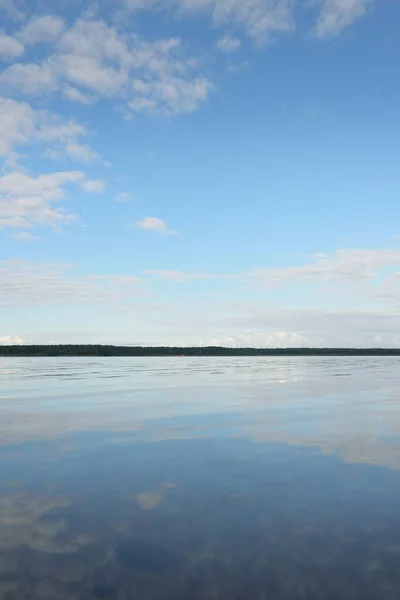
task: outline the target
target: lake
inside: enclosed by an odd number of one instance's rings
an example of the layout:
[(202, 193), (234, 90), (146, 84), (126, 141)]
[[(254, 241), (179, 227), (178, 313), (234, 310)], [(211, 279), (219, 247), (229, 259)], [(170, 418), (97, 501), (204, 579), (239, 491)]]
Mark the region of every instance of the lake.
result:
[(400, 599), (400, 357), (127, 358), (56, 358), (0, 358), (0, 600), (136, 599), (313, 600)]

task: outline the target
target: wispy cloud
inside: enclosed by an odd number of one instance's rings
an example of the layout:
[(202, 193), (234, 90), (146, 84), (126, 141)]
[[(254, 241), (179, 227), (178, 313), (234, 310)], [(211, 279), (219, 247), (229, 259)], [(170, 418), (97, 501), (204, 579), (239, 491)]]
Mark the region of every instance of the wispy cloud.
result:
[(156, 9), (176, 9), (186, 16), (191, 16), (195, 14), (209, 14), (215, 26), (223, 26), (229, 24), (240, 27), (252, 38), (259, 42), (264, 42), (272, 34), (279, 32), (291, 32), (294, 28), (294, 20), (292, 10), (293, 0), (169, 0), (165, 1), (159, 0), (124, 0), (126, 8), (131, 10)]
[(5, 336), (0, 336), (0, 345), (22, 345), (26, 343), (24, 339), (18, 336), (14, 336), (9, 335)]
[(17, 102), (11, 99), (3, 98), (0, 97), (0, 157), (7, 157), (13, 151), (16, 146), (24, 145), (28, 143), (36, 131), (36, 114), (29, 104), (22, 102)]
[(0, 31), (0, 59), (10, 60), (14, 59), (20, 56), (24, 53), (24, 45), (14, 37), (5, 34)]
[(76, 102), (81, 104), (88, 105), (93, 104), (97, 99), (89, 94), (80, 91), (72, 86), (67, 85), (62, 88), (62, 95), (67, 99), (73, 102)]
[(190, 273), (179, 271), (157, 270), (147, 270), (146, 274), (153, 276), (159, 279), (171, 282), (181, 283), (193, 281), (198, 281), (203, 280), (210, 279), (214, 276), (206, 273)]
[[(12, 64), (1, 73), (0, 81), (9, 91), (36, 96), (59, 94), (66, 99), (83, 104), (91, 104), (103, 97), (113, 100), (125, 118), (130, 119), (137, 114), (175, 116), (194, 112), (209, 98), (214, 89), (214, 84), (204, 71), (204, 63), (186, 54), (184, 45), (179, 37), (147, 41), (136, 34), (127, 34), (115, 24), (109, 24), (99, 18), (80, 18), (68, 28), (62, 17), (51, 15), (35, 16), (12, 34), (0, 34), (0, 53), (14, 60), (23, 54), (24, 45), (42, 44), (48, 51), (41, 60)], [(293, 32), (295, 28), (293, 9), (295, 0), (166, 0), (121, 0), (127, 10), (174, 10), (187, 17), (209, 14), (215, 26), (242, 30), (259, 45), (275, 34)], [(323, 38), (335, 35), (366, 13), (373, 4), (373, 0), (323, 0), (315, 29), (316, 37)], [(242, 45), (238, 38), (226, 32), (217, 40), (216, 47), (224, 53), (234, 52)]]
[(106, 188), (106, 184), (104, 181), (100, 180), (84, 180), (86, 181), (82, 181), (80, 185), (85, 192), (94, 193), (102, 193), (104, 192)]
[(39, 238), (27, 232), (20, 232), (12, 234), (12, 238), (13, 240), (21, 242), (30, 242), (37, 241)]
[[(398, 310), (328, 310), (284, 309), (247, 307), (243, 305), (234, 312), (227, 310), (225, 319), (217, 325), (214, 340), (224, 345), (265, 346), (301, 346), (305, 345), (315, 347), (372, 347), (377, 345), (391, 347), (400, 345), (400, 318)], [(210, 341), (210, 337), (204, 341)], [(228, 338), (232, 338), (230, 344)]]
[[(67, 171), (52, 173), (35, 177), (21, 172), (15, 171), (0, 177), (0, 227), (23, 228), (29, 228), (37, 224), (51, 226), (55, 226), (75, 220), (75, 216), (66, 212), (59, 204), (66, 196), (65, 186), (72, 185), (79, 185), (84, 186), (87, 181), (84, 173), (80, 171)], [(84, 191), (97, 191), (99, 190), (88, 189)]]
[(4, 15), (10, 19), (16, 22), (23, 20), (26, 15), (21, 5), (22, 3), (18, 0), (0, 0), (0, 9), (4, 11)]
[(82, 143), (81, 138), (90, 135), (85, 126), (72, 119), (65, 119), (49, 111), (39, 111), (37, 114), (37, 129), (34, 137), (34, 141), (49, 144), (51, 149), (50, 154), (56, 158), (65, 156), (75, 162), (82, 163), (96, 163), (108, 164), (89, 145)]
[(136, 226), (144, 230), (151, 231), (159, 234), (166, 235), (174, 235), (178, 233), (178, 231), (170, 229), (166, 223), (166, 222), (159, 218), (155, 217), (145, 217), (144, 219), (136, 223)]
[(131, 198), (131, 194), (128, 192), (121, 192), (116, 195), (116, 201), (121, 202), (121, 203), (129, 201)]
[(84, 126), (72, 119), (66, 119), (48, 110), (34, 110), (27, 102), (0, 97), (0, 155), (7, 159), (15, 149), (30, 144), (36, 144), (46, 148), (47, 155), (55, 159), (68, 158), (74, 162), (85, 163), (99, 162), (105, 165), (105, 161), (88, 145), (82, 143), (82, 139), (90, 134)]
[(100, 155), (87, 144), (82, 143), (82, 138), (88, 137), (89, 133), (85, 126), (72, 119), (67, 119), (47, 110), (35, 110), (26, 102), (0, 97), (0, 156), (4, 157), (6, 161), (11, 161), (15, 155), (16, 150), (23, 146), (36, 145), (40, 151), (44, 151), (46, 155), (55, 160), (66, 159), (79, 163), (99, 163), (105, 166), (110, 165)]
[(142, 296), (141, 281), (139, 277), (128, 275), (78, 274), (73, 266), (56, 263), (36, 263), (28, 261), (9, 260), (0, 262), (0, 306), (7, 307), (33, 307), (39, 305), (55, 304), (60, 302), (94, 304), (119, 303)]
[(60, 16), (47, 15), (34, 17), (21, 29), (17, 32), (16, 36), (27, 45), (34, 45), (40, 43), (54, 43), (58, 39), (59, 39), (65, 28), (64, 20)]
[[(132, 113), (161, 114), (169, 116), (193, 112), (206, 100), (213, 87), (212, 82), (200, 74), (196, 60), (186, 57), (180, 40), (176, 38), (146, 42), (137, 35), (124, 35), (102, 20), (92, 21), (80, 19), (61, 36), (54, 51), (39, 63), (22, 63), (9, 66), (0, 76), (0, 82), (26, 94), (37, 95), (59, 93), (74, 101), (88, 104), (101, 97), (120, 99)], [(19, 35), (26, 39), (36, 38), (38, 34), (38, 22), (34, 21)]]
[(68, 157), (72, 160), (76, 162), (90, 164), (88, 163), (100, 162), (104, 163), (97, 152), (96, 152), (91, 148), (88, 145), (75, 142), (68, 142), (65, 147), (65, 151)]
[[(209, 15), (215, 26), (223, 26), (230, 25), (243, 30), (248, 36), (259, 44), (265, 42), (273, 35), (293, 32), (295, 28), (294, 9), (297, 4), (295, 0), (123, 0), (127, 9), (132, 11), (143, 10), (174, 10), (187, 17), (202, 14)], [(316, 0), (303, 5), (310, 8), (322, 6), (319, 13), (315, 30), (316, 35), (321, 38), (334, 36), (365, 14), (374, 5), (374, 0)], [(221, 38), (222, 50), (230, 51), (236, 49), (236, 44), (228, 38)]]
[(200, 346), (219, 346), (237, 348), (252, 348), (256, 347), (263, 348), (296, 348), (309, 346), (309, 341), (305, 336), (295, 332), (280, 331), (276, 332), (272, 331), (265, 332), (261, 331), (251, 331), (246, 331), (236, 332), (231, 335), (224, 335), (207, 339), (200, 342)]
[(356, 283), (372, 281), (378, 277), (381, 270), (394, 265), (400, 265), (400, 249), (341, 249), (330, 255), (321, 253), (313, 255), (312, 262), (299, 266), (280, 268), (256, 268), (249, 276), (258, 280), (267, 286), (271, 286), (290, 281), (311, 283), (321, 281), (348, 283)]
[(4, 70), (0, 76), (0, 83), (5, 84), (27, 95), (37, 95), (41, 96), (59, 90), (59, 83), (56, 73), (49, 64), (45, 63), (41, 64), (29, 63), (19, 63), (11, 66)]
[(316, 36), (320, 38), (332, 37), (338, 34), (355, 21), (366, 14), (374, 6), (374, 0), (324, 0), (323, 5), (316, 24), (315, 31)]
[(175, 116), (181, 114), (188, 114), (196, 111), (199, 107), (208, 97), (210, 92), (214, 89), (214, 85), (207, 78), (199, 77), (191, 80), (187, 80), (175, 75), (166, 75), (156, 80), (150, 81), (138, 79), (133, 82), (133, 88), (136, 93), (133, 99), (128, 102), (128, 108), (135, 113), (140, 113), (152, 115), (156, 115), (163, 114), (167, 116)]
[(217, 44), (216, 42), (216, 47), (224, 53), (229, 54), (236, 51), (241, 47), (241, 43), (239, 39), (230, 35), (231, 34), (226, 34), (218, 39)]

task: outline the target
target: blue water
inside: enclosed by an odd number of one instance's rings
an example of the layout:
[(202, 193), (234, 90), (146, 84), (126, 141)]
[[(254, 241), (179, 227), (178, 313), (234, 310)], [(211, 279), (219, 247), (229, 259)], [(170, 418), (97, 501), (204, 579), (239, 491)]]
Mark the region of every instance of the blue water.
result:
[(273, 599), (400, 599), (400, 358), (295, 357), (279, 358), (57, 358), (0, 358), (0, 600), (70, 599)]

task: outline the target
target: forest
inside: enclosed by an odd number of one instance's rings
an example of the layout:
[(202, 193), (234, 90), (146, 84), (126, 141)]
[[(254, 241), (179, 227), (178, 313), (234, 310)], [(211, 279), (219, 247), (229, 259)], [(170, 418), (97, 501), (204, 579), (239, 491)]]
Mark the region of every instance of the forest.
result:
[(146, 347), (99, 345), (17, 345), (9, 346), (0, 344), (0, 356), (34, 357), (63, 356), (121, 356), (153, 357), (171, 356), (203, 357), (232, 356), (400, 356), (400, 348), (235, 348), (213, 347)]

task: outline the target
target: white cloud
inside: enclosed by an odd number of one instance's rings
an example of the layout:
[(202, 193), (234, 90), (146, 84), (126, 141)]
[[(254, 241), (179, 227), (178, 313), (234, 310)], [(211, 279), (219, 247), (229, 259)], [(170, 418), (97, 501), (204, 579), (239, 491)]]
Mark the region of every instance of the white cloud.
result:
[[(294, 31), (295, 27), (293, 8), (296, 4), (295, 0), (123, 0), (126, 8), (133, 11), (138, 10), (176, 10), (182, 15), (190, 16), (201, 14), (208, 14), (216, 26), (222, 26), (231, 25), (242, 30), (258, 43), (263, 43), (272, 35), (278, 33), (289, 33)], [(364, 15), (374, 5), (374, 0), (313, 0), (309, 2), (304, 2), (305, 7), (322, 4), (322, 8), (317, 22), (316, 31), (317, 36), (322, 38), (338, 34), (345, 28)], [(229, 51), (231, 45), (227, 39), (226, 49)]]
[(4, 159), (1, 166), (0, 172), (6, 172), (12, 170), (24, 171), (24, 169), (20, 161), (25, 156), (15, 151), (10, 151)]
[(66, 80), (76, 87), (82, 87), (93, 92), (108, 96), (114, 96), (120, 94), (122, 86), (128, 81), (130, 69), (132, 62), (132, 57), (124, 38), (114, 29), (102, 21), (91, 21), (79, 20), (74, 27), (65, 33), (60, 42), (59, 51), (55, 58), (58, 70)]
[(93, 96), (86, 94), (71, 86), (67, 85), (68, 86), (63, 87), (62, 92), (64, 97), (69, 100), (75, 102), (82, 103), (80, 104), (88, 105), (92, 104), (95, 100)]
[(67, 120), (49, 111), (39, 110), (34, 110), (25, 102), (18, 102), (14, 100), (0, 97), (0, 156), (15, 162), (14, 148), (31, 143), (47, 144), (47, 154), (52, 157), (61, 158), (66, 156), (75, 162), (88, 163), (99, 162), (107, 165), (96, 152), (87, 145), (81, 143), (80, 138), (89, 134), (84, 126), (71, 119)]
[(14, 37), (5, 34), (0, 31), (0, 59), (7, 59), (5, 60), (13, 59), (22, 55), (24, 51), (24, 45)]
[[(125, 115), (128, 119), (135, 113), (172, 116), (196, 111), (209, 96), (214, 87), (211, 81), (199, 72), (197, 61), (192, 58), (185, 58), (180, 40), (176, 38), (147, 42), (134, 34), (123, 34), (101, 20), (80, 19), (68, 31), (64, 30), (65, 24), (60, 17), (48, 15), (34, 18), (16, 35), (27, 44), (45, 41), (59, 40), (52, 53), (40, 63), (13, 64), (0, 75), (0, 81), (26, 94), (41, 95), (58, 92), (71, 101), (89, 105), (103, 96), (122, 99), (126, 103)], [(293, 0), (169, 0), (165, 3), (157, 0), (126, 1), (131, 9), (145, 8), (153, 10), (168, 7), (178, 9), (187, 16), (208, 13), (217, 26), (231, 25), (242, 29), (257, 42), (262, 42), (275, 32), (289, 32), (294, 30)], [(374, 0), (324, 0), (316, 27), (316, 36), (323, 37), (334, 35), (366, 13)], [(230, 34), (222, 35), (216, 45), (222, 51), (228, 53), (240, 48), (240, 40)], [(23, 49), (18, 41), (8, 35), (6, 47), (16, 54)]]
[(7, 307), (31, 307), (38, 305), (54, 304), (59, 302), (99, 304), (114, 302), (119, 303), (138, 297), (143, 293), (140, 288), (141, 280), (137, 276), (91, 275), (81, 275), (75, 272), (74, 266), (55, 263), (44, 263), (40, 264), (28, 261), (10, 260), (0, 261), (0, 306)]
[[(201, 312), (187, 319), (183, 312), (176, 318), (170, 310), (167, 338), (179, 340), (181, 335), (190, 345), (201, 340), (203, 345), (278, 347), (323, 346), (395, 346), (400, 344), (400, 249), (355, 249), (339, 250), (329, 255), (316, 253), (306, 264), (291, 267), (259, 269), (254, 270), (247, 276), (220, 276), (242, 286), (243, 279), (258, 282), (262, 286), (279, 288), (271, 296), (252, 288), (253, 306), (226, 304), (211, 310), (203, 306)], [(152, 270), (145, 273), (168, 281), (183, 282), (203, 278), (207, 275), (175, 271)], [(298, 297), (297, 290), (301, 291), (301, 304), (307, 303), (308, 309), (297, 309)], [(290, 295), (278, 287), (290, 283)], [(282, 305), (282, 293), (283, 303), (287, 308), (276, 308)], [(327, 294), (321, 300), (320, 292)]]
[(219, 38), (215, 46), (224, 53), (228, 54), (236, 51), (241, 47), (241, 43), (239, 39), (228, 34)]
[(302, 335), (295, 332), (288, 332), (284, 331), (276, 332), (260, 332), (248, 331), (246, 332), (240, 332), (224, 336), (211, 338), (200, 343), (200, 345), (205, 347), (214, 346), (219, 346), (237, 348), (296, 348), (309, 346), (307, 338)]
[(21, 4), (20, 0), (0, 0), (0, 11), (2, 10), (6, 16), (14, 21), (18, 21), (22, 20), (25, 16), (24, 11), (17, 6)]
[(23, 41), (27, 45), (33, 45), (39, 43), (54, 43), (62, 34), (65, 28), (65, 23), (61, 17), (50, 15), (45, 15), (43, 16), (33, 17), (27, 25), (17, 33), (18, 38)]
[(22, 345), (26, 343), (24, 339), (18, 336), (0, 336), (0, 345)]
[(0, 177), (0, 227), (28, 228), (38, 224), (53, 226), (73, 220), (74, 216), (67, 213), (57, 204), (65, 198), (65, 186), (82, 182), (85, 178), (84, 172), (76, 171), (69, 171), (47, 174), (36, 177), (32, 177), (24, 173), (15, 171)]
[(99, 15), (101, 7), (100, 4), (100, 0), (89, 0), (89, 1), (85, 7), (80, 16), (84, 19), (91, 20), (97, 18)]
[(102, 193), (104, 192), (106, 188), (106, 184), (104, 181), (100, 180), (86, 180), (81, 183), (81, 185), (82, 189), (86, 192), (91, 193)]
[(33, 236), (33, 235), (27, 232), (20, 232), (12, 235), (12, 239), (16, 241), (27, 242), (31, 242), (35, 241), (39, 239), (37, 236)]
[(70, 159), (76, 161), (76, 162), (87, 163), (99, 162), (101, 159), (97, 152), (96, 152), (87, 145), (81, 144), (74, 142), (70, 142), (66, 144), (65, 150)]
[(37, 139), (43, 142), (48, 142), (52, 143), (57, 142), (63, 145), (74, 144), (80, 136), (86, 135), (86, 128), (72, 119), (66, 120), (53, 113), (46, 111), (39, 112), (40, 121), (38, 126), (38, 130), (36, 134)]
[(210, 92), (214, 87), (212, 83), (207, 79), (203, 78), (197, 78), (191, 81), (186, 81), (179, 77), (171, 76), (163, 76), (156, 80), (152, 81), (134, 80), (133, 85), (134, 91), (136, 92), (135, 96), (127, 105), (133, 112), (147, 114), (164, 114), (168, 116), (172, 116), (180, 114), (188, 114), (196, 111), (203, 102), (207, 99)]
[[(230, 336), (239, 346), (246, 341), (248, 346), (270, 346), (275, 344), (282, 346), (276, 333), (279, 330), (295, 337), (293, 345), (317, 347), (372, 347), (377, 345), (377, 335), (381, 347), (389, 347), (398, 346), (400, 342), (400, 316), (398, 310), (346, 310), (342, 311), (316, 310), (299, 310), (259, 309), (243, 306), (237, 310), (236, 315), (226, 318), (224, 323), (221, 319), (218, 333), (214, 335), (215, 340), (226, 341)], [(305, 340), (304, 344), (298, 342), (298, 336)], [(273, 336), (274, 341), (270, 343), (269, 336)], [(262, 343), (263, 338), (268, 343)]]
[(126, 192), (121, 192), (117, 194), (116, 199), (119, 202), (126, 202), (130, 200), (132, 196), (130, 193)]
[(299, 266), (283, 268), (262, 268), (256, 269), (250, 274), (251, 278), (257, 279), (266, 285), (272, 286), (289, 281), (308, 283), (322, 281), (346, 283), (359, 283), (372, 281), (378, 277), (381, 270), (394, 265), (400, 265), (400, 249), (341, 249), (331, 255), (323, 254), (317, 254), (313, 256), (313, 262)]
[(0, 156), (8, 156), (12, 151), (14, 146), (26, 144), (30, 140), (34, 133), (36, 128), (36, 113), (26, 102), (17, 102), (13, 100), (0, 97)]
[(294, 21), (292, 11), (293, 0), (166, 0), (125, 0), (125, 5), (129, 10), (164, 8), (170, 9), (175, 7), (183, 13), (189, 16), (193, 14), (204, 13), (210, 15), (213, 22), (218, 26), (230, 24), (240, 27), (251, 37), (260, 42), (264, 41), (274, 32), (291, 32), (294, 28)]
[(80, 20), (62, 35), (53, 53), (40, 63), (15, 64), (6, 69), (0, 76), (0, 82), (26, 94), (41, 95), (58, 92), (72, 101), (90, 104), (101, 97), (118, 98), (127, 103), (131, 111), (140, 113), (174, 115), (193, 112), (206, 100), (213, 87), (213, 83), (199, 73), (196, 60), (185, 57), (180, 40), (176, 38), (146, 42), (135, 34), (127, 35), (122, 34), (102, 21)]
[(56, 72), (49, 63), (45, 62), (40, 65), (34, 63), (20, 64), (15, 64), (4, 70), (0, 77), (0, 83), (4, 83), (28, 95), (44, 95), (48, 93), (53, 92), (59, 89), (59, 84)]
[(212, 278), (211, 274), (203, 273), (190, 273), (179, 271), (153, 270), (149, 270), (145, 273), (160, 279), (171, 282), (181, 283), (185, 282), (203, 280)]
[(331, 37), (336, 35), (359, 18), (365, 15), (368, 11), (373, 6), (374, 0), (325, 0), (315, 28), (315, 34), (320, 38)]
[(103, 20), (89, 20), (79, 19), (71, 29), (64, 34), (60, 42), (60, 51), (68, 55), (84, 56), (91, 57), (95, 59), (101, 58), (112, 61), (119, 65), (128, 67), (132, 61), (132, 57), (128, 48), (127, 44), (129, 36), (120, 35), (115, 28), (108, 26)]
[(140, 228), (144, 230), (153, 231), (160, 234), (167, 235), (172, 235), (177, 233), (177, 231), (171, 230), (163, 220), (159, 218), (155, 217), (146, 217), (135, 225)]
[(112, 66), (107, 66), (103, 64), (96, 58), (89, 56), (74, 54), (62, 54), (58, 56), (58, 63), (57, 70), (64, 78), (75, 86), (84, 88), (94, 93), (112, 97), (120, 95), (122, 87), (128, 81), (128, 72)]
[(207, 97), (213, 85), (205, 78), (191, 75), (190, 62), (179, 57), (180, 41), (176, 39), (162, 40), (150, 43), (143, 41), (136, 36), (126, 37), (122, 36), (102, 22), (89, 22), (79, 21), (73, 29), (63, 37), (62, 52), (58, 59), (64, 74), (72, 84), (88, 89), (92, 92), (108, 96), (126, 95), (129, 99), (128, 106), (132, 111), (140, 113), (173, 115), (194, 112)]

